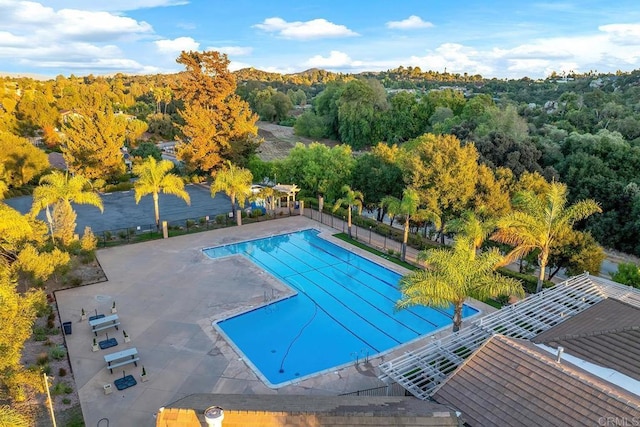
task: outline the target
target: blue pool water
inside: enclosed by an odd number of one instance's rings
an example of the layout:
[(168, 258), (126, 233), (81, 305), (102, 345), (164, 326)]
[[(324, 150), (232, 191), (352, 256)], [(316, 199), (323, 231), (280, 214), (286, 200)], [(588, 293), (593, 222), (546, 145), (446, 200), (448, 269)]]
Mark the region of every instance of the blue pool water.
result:
[[(295, 296), (218, 322), (218, 326), (271, 385), (275, 386), (389, 350), (433, 331), (452, 324), (453, 307), (441, 310), (421, 306), (395, 311), (394, 307), (401, 295), (397, 287), (400, 275), (382, 266), (357, 255), (319, 237), (317, 230), (307, 230), (207, 249), (203, 252), (213, 259), (233, 255), (243, 255), (299, 293)], [(477, 313), (476, 309), (465, 305), (463, 317)]]

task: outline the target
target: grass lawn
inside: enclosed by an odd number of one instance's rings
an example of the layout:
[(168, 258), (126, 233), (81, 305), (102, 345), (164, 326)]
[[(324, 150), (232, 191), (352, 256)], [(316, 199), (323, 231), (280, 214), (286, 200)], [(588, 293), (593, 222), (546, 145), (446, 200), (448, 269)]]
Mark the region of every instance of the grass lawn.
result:
[(335, 237), (373, 254), (381, 257), (394, 263), (410, 270), (418, 270), (419, 268), (412, 264), (402, 261), (398, 258), (387, 254), (371, 247), (361, 242), (354, 239), (348, 237), (348, 234), (344, 233), (339, 233), (332, 235)]

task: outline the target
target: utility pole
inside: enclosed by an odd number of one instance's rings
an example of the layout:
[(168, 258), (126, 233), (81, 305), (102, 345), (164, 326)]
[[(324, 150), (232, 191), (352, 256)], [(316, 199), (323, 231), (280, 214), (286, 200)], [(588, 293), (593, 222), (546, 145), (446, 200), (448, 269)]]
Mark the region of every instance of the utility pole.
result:
[(57, 427), (53, 408), (53, 404), (51, 399), (50, 392), (48, 384), (48, 378), (46, 373), (43, 374), (44, 379), (45, 387), (47, 395), (47, 399), (50, 412), (53, 425), (53, 427)]

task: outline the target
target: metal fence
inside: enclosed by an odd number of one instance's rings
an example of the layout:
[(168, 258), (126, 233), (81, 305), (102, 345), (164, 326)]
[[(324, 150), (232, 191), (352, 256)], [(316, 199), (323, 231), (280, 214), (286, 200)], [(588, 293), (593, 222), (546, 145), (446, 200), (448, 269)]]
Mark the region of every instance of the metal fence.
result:
[[(390, 229), (381, 229), (380, 224), (368, 226), (360, 226), (352, 223), (351, 232), (352, 238), (388, 254), (400, 254), (402, 249), (401, 232)], [(305, 207), (304, 211), (304, 215), (325, 225), (335, 229), (343, 233), (348, 233), (348, 221), (343, 217), (337, 216), (331, 213), (323, 212)]]
[[(94, 233), (98, 239), (98, 248), (108, 247), (159, 239), (163, 238), (162, 228), (157, 226), (154, 222), (150, 224), (140, 225), (131, 227), (107, 230)], [(238, 225), (235, 218), (224, 215), (219, 215), (213, 218), (207, 217), (187, 218), (171, 221), (167, 221), (168, 237), (224, 228)], [(251, 215), (243, 216), (242, 223), (246, 224), (266, 221), (299, 215), (299, 210), (291, 209), (282, 209), (272, 213), (257, 215)]]
[(400, 384), (396, 383), (392, 383), (392, 384), (353, 392), (340, 394), (340, 396), (413, 396), (408, 391), (403, 388)]

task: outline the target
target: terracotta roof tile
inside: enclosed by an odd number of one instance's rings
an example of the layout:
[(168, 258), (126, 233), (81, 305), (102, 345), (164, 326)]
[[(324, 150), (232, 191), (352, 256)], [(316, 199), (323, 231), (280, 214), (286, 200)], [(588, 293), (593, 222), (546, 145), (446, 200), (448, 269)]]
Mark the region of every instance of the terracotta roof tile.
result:
[(631, 418), (640, 416), (640, 398), (601, 379), (564, 360), (557, 364), (554, 356), (527, 341), (496, 335), (490, 339), (471, 356), (436, 392), (433, 396), (437, 402), (449, 405), (462, 412), (464, 420), (472, 426), (487, 426), (500, 425), (519, 426), (542, 425), (596, 425), (600, 417), (606, 416)]
[(628, 304), (610, 298), (604, 300), (575, 316), (538, 335), (531, 340), (535, 343), (541, 343), (556, 348), (561, 345), (567, 353), (598, 365), (613, 369), (635, 379), (640, 381), (640, 309)]

